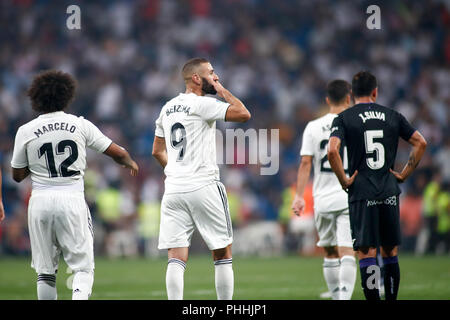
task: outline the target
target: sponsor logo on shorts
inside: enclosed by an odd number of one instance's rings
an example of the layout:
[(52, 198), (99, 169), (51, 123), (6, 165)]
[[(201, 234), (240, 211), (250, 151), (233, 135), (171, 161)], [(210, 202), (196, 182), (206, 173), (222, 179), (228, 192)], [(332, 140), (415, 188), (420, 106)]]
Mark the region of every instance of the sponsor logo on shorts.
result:
[(367, 207), (374, 206), (374, 205), (378, 205), (382, 204), (396, 206), (397, 204), (397, 198), (396, 196), (392, 196), (383, 200), (367, 200)]

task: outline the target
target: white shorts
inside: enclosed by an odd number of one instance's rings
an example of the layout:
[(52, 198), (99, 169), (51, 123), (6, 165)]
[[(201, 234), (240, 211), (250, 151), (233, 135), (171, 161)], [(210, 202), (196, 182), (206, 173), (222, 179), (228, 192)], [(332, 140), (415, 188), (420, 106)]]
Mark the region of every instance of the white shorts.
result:
[(62, 253), (67, 264), (74, 272), (79, 271), (93, 272), (94, 268), (93, 233), (91, 215), (85, 200), (83, 192), (73, 192), (49, 190), (34, 190), (29, 202), (28, 211), (28, 223), (32, 255), (32, 261), (31, 266), (35, 269), (37, 273), (50, 274), (55, 274), (58, 268), (59, 257)]
[(318, 233), (319, 239), (317, 246), (322, 247), (338, 246), (341, 247), (352, 247), (352, 241), (350, 225), (349, 212), (348, 208), (340, 211), (334, 212), (320, 213), (315, 213), (315, 220), (316, 228)]
[(233, 239), (233, 233), (229, 210), (228, 202), (225, 188), (221, 182), (215, 180), (215, 182), (192, 192), (169, 194), (164, 194), (161, 205), (161, 217), (158, 249), (164, 249), (186, 247), (190, 246), (192, 236), (195, 228), (197, 229), (210, 250), (214, 250), (224, 248), (231, 244)]

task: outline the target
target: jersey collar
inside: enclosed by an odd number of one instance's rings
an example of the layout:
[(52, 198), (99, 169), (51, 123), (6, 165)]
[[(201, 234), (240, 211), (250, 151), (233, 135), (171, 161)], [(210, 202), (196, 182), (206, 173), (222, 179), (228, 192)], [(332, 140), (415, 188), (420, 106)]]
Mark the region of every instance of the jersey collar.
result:
[(64, 113), (64, 111), (55, 111), (57, 112), (46, 113), (39, 116), (39, 118), (47, 118), (54, 117), (59, 115), (63, 115)]

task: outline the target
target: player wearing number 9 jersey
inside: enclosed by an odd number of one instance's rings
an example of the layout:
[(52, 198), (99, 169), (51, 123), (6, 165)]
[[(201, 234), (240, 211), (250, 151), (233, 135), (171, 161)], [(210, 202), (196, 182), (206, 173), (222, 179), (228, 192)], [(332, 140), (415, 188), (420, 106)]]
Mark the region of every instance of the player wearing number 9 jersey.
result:
[[(162, 108), (156, 123), (155, 136), (152, 153), (164, 169), (166, 177), (164, 195), (162, 201), (159, 240), (158, 249), (168, 249), (168, 263), (166, 275), (166, 284), (168, 299), (183, 299), (184, 274), (191, 238), (196, 227), (211, 251), (214, 259), (216, 292), (218, 299), (232, 299), (234, 284), (232, 264), (231, 246), (233, 235), (225, 187), (219, 180), (219, 170), (216, 163), (216, 120), (244, 122), (250, 119), (250, 114), (242, 102), (221, 85), (218, 77), (208, 60), (201, 58), (190, 59), (184, 66), (182, 72), (187, 90), (166, 103)], [(225, 102), (204, 95), (217, 93)]]
[[(377, 286), (373, 286), (369, 278), (376, 264), (376, 248), (380, 245), (385, 269), (384, 281), (386, 300), (396, 300), (400, 277), (397, 254), (401, 238), (399, 216), (399, 198), (400, 190), (398, 183), (403, 181), (411, 174), (418, 164), (426, 148), (426, 141), (419, 132), (415, 130), (401, 114), (394, 110), (375, 103), (378, 93), (376, 77), (369, 72), (361, 71), (354, 76), (352, 82), (352, 91), (356, 104), (336, 117), (333, 122), (329, 144), (328, 157), (332, 168), (344, 189), (348, 189), (349, 199), (350, 219), (354, 249), (358, 251), (361, 275), (362, 285), (366, 299), (379, 299), (379, 294)], [(400, 173), (393, 171), (394, 167), (399, 138), (409, 142), (413, 147), (408, 163)], [(345, 174), (339, 152), (341, 141), (345, 141), (348, 150), (350, 179)]]
[(37, 291), (39, 299), (57, 299), (57, 293), (55, 284), (59, 258), (62, 252), (65, 261), (74, 273), (72, 298), (75, 300), (88, 299), (92, 290), (94, 266), (93, 245), (93, 231), (90, 213), (84, 198), (84, 183), (83, 178), (86, 165), (86, 147), (111, 157), (118, 163), (130, 169), (134, 177), (138, 171), (138, 166), (130, 157), (127, 151), (110, 140), (90, 121), (64, 112), (74, 96), (76, 85), (75, 80), (68, 74), (59, 71), (49, 70), (41, 73), (35, 77), (28, 92), (34, 110), (40, 113), (38, 117), (20, 127), (17, 131), (11, 165), (13, 169), (13, 177), (18, 183), (30, 175), (32, 182), (32, 193), (28, 207), (28, 222), (32, 255), (32, 266), (38, 274)]

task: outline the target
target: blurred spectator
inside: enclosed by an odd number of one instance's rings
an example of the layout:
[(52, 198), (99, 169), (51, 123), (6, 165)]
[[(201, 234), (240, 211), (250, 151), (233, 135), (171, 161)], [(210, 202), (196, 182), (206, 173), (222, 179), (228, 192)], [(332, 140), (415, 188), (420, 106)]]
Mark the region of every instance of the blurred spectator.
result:
[(304, 194), (305, 204), (304, 213), (300, 216), (295, 215), (291, 207), (295, 195), (296, 189), (295, 183), (288, 187), (283, 192), (283, 203), (279, 213), (279, 220), (284, 229), (286, 250), (296, 252), (302, 255), (313, 255), (316, 251), (316, 243), (318, 239), (314, 219), (314, 213), (313, 184), (311, 179), (306, 186)]
[(441, 185), (442, 181), (442, 176), (439, 171), (434, 174), (433, 180), (428, 183), (425, 187), (423, 193), (423, 205), (422, 209), (424, 220), (423, 228), (419, 237), (420, 240), (418, 242), (417, 253), (421, 254), (428, 253), (435, 253), (438, 238), (437, 229), (438, 216), (437, 215), (437, 199), (440, 192)]
[(437, 208), (438, 222), (437, 226), (438, 240), (437, 249), (438, 253), (450, 253), (450, 183), (445, 183), (442, 185), (442, 189), (437, 198)]
[(400, 202), (400, 219), (402, 234), (402, 239), (401, 250), (407, 252), (414, 252), (416, 245), (416, 240), (421, 228), (422, 222), (422, 197), (420, 193), (409, 190), (407, 194), (403, 196)]

